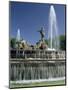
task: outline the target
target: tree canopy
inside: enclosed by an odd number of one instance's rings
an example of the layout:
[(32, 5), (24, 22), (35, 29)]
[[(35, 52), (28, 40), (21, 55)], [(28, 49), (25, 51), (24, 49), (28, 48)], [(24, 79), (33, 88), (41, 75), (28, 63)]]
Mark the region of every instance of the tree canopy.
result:
[(64, 35), (62, 35), (59, 37), (60, 41), (60, 49), (62, 50), (66, 50), (66, 36)]
[(11, 48), (15, 48), (16, 44), (16, 39), (15, 38), (11, 38), (10, 42), (10, 46)]

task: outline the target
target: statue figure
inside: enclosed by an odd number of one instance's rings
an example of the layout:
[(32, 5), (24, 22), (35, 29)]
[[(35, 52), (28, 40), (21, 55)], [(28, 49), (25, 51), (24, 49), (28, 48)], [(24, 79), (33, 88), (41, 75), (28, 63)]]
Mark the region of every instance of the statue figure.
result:
[(44, 40), (45, 32), (44, 34), (44, 29), (45, 28), (41, 27), (41, 30), (37, 31), (40, 32), (42, 42)]

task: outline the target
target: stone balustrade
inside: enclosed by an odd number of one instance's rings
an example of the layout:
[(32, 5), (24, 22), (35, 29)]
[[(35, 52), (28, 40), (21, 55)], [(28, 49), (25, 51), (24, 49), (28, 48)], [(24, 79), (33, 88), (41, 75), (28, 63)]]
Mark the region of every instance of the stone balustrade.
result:
[(11, 52), (10, 57), (13, 58), (40, 58), (43, 59), (41, 58), (48, 59), (65, 59), (65, 51), (55, 51), (41, 50), (11, 50)]

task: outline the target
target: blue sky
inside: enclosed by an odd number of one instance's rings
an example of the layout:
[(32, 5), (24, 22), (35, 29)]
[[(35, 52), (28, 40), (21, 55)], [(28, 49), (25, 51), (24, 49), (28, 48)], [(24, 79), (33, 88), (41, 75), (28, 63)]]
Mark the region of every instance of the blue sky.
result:
[(58, 31), (60, 35), (64, 34), (65, 32), (65, 6), (63, 5), (58, 4), (54, 4), (54, 5), (52, 4), (47, 4), (31, 3), (15, 2), (10, 2), (10, 10), (9, 8), (10, 12), (10, 18), (9, 16), (10, 20), (10, 27), (9, 25), (10, 33), (10, 37), (16, 37), (17, 31), (19, 27), (21, 34), (21, 38), (25, 39), (26, 41), (32, 44), (35, 44), (38, 40), (39, 42), (40, 36), (40, 34), (36, 31), (40, 30), (40, 29), (43, 25), (45, 29), (45, 36), (46, 40), (48, 36), (48, 32), (49, 24), (48, 26), (49, 21), (48, 23), (49, 16), (50, 6), (53, 5), (53, 7), (54, 6), (57, 18), (58, 25), (59, 31)]

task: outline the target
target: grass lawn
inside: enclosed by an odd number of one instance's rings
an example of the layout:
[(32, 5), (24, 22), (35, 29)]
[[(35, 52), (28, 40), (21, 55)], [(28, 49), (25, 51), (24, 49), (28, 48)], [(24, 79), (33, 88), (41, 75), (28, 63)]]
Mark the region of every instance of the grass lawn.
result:
[(23, 83), (25, 84), (21, 83), (22, 84), (18, 83), (14, 83), (16, 82), (12, 83), (10, 81), (10, 88), (14, 88), (25, 87), (30, 87), (43, 86), (47, 86), (60, 85), (65, 85), (65, 80), (60, 80), (58, 81), (50, 81), (40, 82), (28, 83), (29, 84)]

